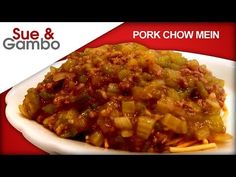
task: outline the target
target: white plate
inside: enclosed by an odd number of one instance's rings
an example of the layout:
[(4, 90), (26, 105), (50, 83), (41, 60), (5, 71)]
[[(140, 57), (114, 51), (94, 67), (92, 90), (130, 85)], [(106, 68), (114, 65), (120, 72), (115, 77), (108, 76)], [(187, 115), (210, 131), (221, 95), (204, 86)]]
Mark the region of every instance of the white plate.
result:
[[(85, 143), (72, 140), (64, 139), (58, 137), (53, 133), (48, 130), (41, 125), (35, 122), (24, 118), (19, 112), (18, 105), (21, 104), (28, 88), (35, 87), (37, 86), (37, 83), (43, 80), (45, 74), (49, 71), (49, 67), (34, 75), (11, 89), (8, 93), (6, 97), (6, 101), (7, 105), (6, 110), (6, 115), (8, 120), (11, 124), (13, 126), (22, 133), (25, 138), (33, 144), (43, 150), (51, 154), (139, 154), (113, 150), (109, 150), (101, 148), (95, 147)], [(215, 57), (204, 55), (185, 52), (181, 52), (186, 58), (191, 59), (196, 59), (202, 64), (206, 64), (207, 68), (212, 71), (215, 76), (225, 80), (225, 90), (227, 94), (226, 103), (227, 107), (229, 111), (229, 115), (227, 119), (227, 132), (234, 136), (235, 122), (234, 118), (235, 98), (235, 76), (234, 76), (236, 69), (235, 62)], [(232, 142), (218, 148), (210, 150), (191, 153), (184, 153), (187, 154), (234, 154), (235, 152), (233, 140)], [(61, 61), (54, 64), (54, 66), (58, 67), (65, 61)]]

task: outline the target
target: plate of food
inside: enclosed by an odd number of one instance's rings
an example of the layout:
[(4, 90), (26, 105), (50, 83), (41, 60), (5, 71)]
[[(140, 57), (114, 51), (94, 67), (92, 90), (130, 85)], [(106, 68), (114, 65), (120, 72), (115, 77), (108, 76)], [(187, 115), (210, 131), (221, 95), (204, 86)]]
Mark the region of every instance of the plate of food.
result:
[(76, 51), (67, 56), (66, 60), (60, 61), (27, 79), (11, 89), (6, 96), (6, 115), (9, 122), (28, 140), (34, 145), (51, 154), (234, 154), (234, 141), (235, 76), (235, 62), (211, 56), (180, 51), (160, 50), (154, 50), (136, 43), (122, 43), (113, 45), (105, 45), (95, 48), (87, 48), (82, 52)]

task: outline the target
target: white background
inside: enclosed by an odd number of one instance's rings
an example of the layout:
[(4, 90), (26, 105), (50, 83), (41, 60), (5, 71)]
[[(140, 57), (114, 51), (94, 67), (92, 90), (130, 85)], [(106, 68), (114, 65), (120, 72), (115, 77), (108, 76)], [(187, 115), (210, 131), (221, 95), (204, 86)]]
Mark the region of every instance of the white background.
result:
[[(57, 23), (59, 22), (51, 23), (52, 22), (44, 23), (40, 23), (36, 22), (34, 23), (0, 23), (0, 93), (6, 90), (22, 81), (45, 68), (46, 67), (84, 45), (95, 39), (114, 28), (122, 24), (121, 22), (97, 23), (99, 22), (69, 23)], [(36, 50), (38, 49), (22, 50), (16, 49), (8, 50), (3, 47), (3, 43), (4, 39), (8, 38), (12, 38), (14, 28), (19, 28), (22, 30), (27, 31), (27, 30), (31, 31), (35, 30), (39, 32), (40, 37), (38, 38), (44, 37), (46, 27), (47, 28), (51, 28), (54, 35), (53, 34), (54, 40), (60, 41), (60, 48), (56, 50), (52, 49), (46, 50)]]

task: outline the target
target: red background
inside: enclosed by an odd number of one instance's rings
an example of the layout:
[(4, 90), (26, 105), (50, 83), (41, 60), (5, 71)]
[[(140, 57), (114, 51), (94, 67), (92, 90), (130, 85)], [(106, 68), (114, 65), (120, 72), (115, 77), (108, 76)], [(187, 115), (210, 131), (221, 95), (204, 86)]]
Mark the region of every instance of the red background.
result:
[[(150, 48), (157, 49), (165, 49), (178, 50), (197, 53), (204, 54), (225, 58), (231, 60), (236, 60), (235, 55), (235, 50), (236, 46), (235, 39), (236, 26), (235, 23), (125, 23), (93, 41), (80, 49), (83, 50), (87, 47), (97, 47), (97, 46), (110, 43), (110, 44), (135, 41), (145, 45)], [(12, 127), (7, 120), (5, 114), (5, 98), (7, 91), (0, 95), (0, 144), (0, 153), (3, 154), (47, 154), (47, 153), (39, 149), (26, 140), (22, 135), (22, 134)], [(220, 39), (144, 39), (146, 40), (138, 39), (133, 39), (132, 34), (133, 30), (137, 30), (144, 31), (149, 30), (162, 31), (166, 30), (171, 31), (179, 30), (184, 31), (182, 30), (198, 31), (203, 30), (210, 31), (208, 30), (220, 31)]]

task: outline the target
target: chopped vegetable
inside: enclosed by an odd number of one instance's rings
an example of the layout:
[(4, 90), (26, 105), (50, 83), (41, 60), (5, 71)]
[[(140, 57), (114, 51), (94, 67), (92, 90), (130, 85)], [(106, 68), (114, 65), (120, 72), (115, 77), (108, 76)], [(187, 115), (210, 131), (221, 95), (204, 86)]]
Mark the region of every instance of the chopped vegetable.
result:
[(141, 116), (138, 118), (137, 131), (138, 132), (136, 132), (139, 137), (144, 139), (148, 139), (148, 138), (150, 135), (153, 129), (155, 122), (155, 120), (148, 117)]
[(116, 127), (120, 129), (132, 129), (132, 124), (129, 118), (127, 117), (116, 117), (115, 119), (114, 117), (114, 122)]
[(186, 121), (178, 119), (178, 118), (168, 113), (167, 113), (163, 119), (162, 120), (162, 124), (166, 126), (169, 129), (177, 133), (184, 134), (188, 133), (187, 132), (187, 125)]
[(101, 132), (97, 131), (95, 132), (89, 136), (88, 141), (90, 143), (96, 146), (101, 146), (104, 142), (104, 138)]
[(39, 96), (45, 100), (48, 100), (54, 98), (55, 95), (51, 93), (45, 92), (47, 91), (43, 91), (39, 93)]
[(135, 110), (135, 105), (134, 101), (122, 101), (122, 110), (123, 114), (134, 114)]
[(130, 75), (130, 71), (126, 69), (124, 69), (120, 71), (118, 75), (118, 76), (120, 80), (124, 80), (124, 79), (129, 77)]
[(127, 138), (133, 136), (133, 131), (131, 130), (122, 130), (121, 132), (121, 136), (125, 138)]
[(37, 91), (35, 90), (37, 89), (30, 89), (27, 91), (27, 95), (26, 95), (22, 105), (19, 105), (19, 108), (22, 114), (26, 117), (30, 119), (34, 118), (33, 117), (37, 112), (40, 108), (40, 99)]
[(206, 98), (208, 95), (208, 93), (206, 89), (205, 88), (204, 84), (201, 82), (196, 82), (196, 86), (198, 91), (198, 93), (201, 97), (202, 98)]
[(45, 113), (52, 114), (56, 111), (56, 106), (53, 104), (49, 104), (43, 107), (42, 108), (42, 109)]
[(196, 134), (197, 139), (199, 140), (203, 140), (208, 138), (210, 134), (210, 132), (208, 127), (204, 127), (199, 129), (198, 129), (195, 134)]
[(174, 101), (172, 98), (168, 97), (164, 98), (163, 98), (158, 101), (157, 102), (157, 108), (159, 112), (164, 113), (172, 112), (175, 108)]
[(218, 133), (225, 133), (225, 129), (223, 121), (220, 115), (211, 115), (210, 117), (209, 115), (205, 122), (205, 124), (209, 127), (210, 131)]

